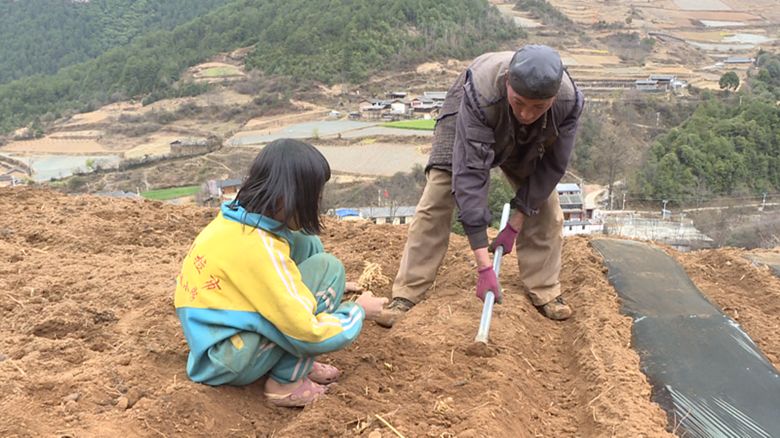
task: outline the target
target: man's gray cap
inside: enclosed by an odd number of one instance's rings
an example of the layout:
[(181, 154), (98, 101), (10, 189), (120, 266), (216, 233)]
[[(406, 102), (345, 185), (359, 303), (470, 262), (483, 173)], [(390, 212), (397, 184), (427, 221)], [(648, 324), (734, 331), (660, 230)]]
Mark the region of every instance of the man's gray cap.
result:
[(515, 53), (509, 65), (509, 82), (513, 90), (522, 96), (531, 99), (547, 99), (557, 95), (561, 82), (564, 69), (560, 56), (554, 49), (544, 45), (526, 45)]

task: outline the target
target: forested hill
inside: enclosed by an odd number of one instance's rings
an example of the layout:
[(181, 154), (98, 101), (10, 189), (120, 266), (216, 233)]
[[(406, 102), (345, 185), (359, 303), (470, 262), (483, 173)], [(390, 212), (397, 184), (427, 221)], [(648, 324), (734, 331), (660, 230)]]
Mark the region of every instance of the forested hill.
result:
[(247, 60), (248, 67), (305, 80), (316, 80), (328, 83), (361, 80), (376, 72), (387, 73), (420, 61), (447, 57), (470, 58), (484, 51), (506, 47), (522, 33), (484, 0), (441, 0), (434, 2), (418, 0), (233, 0), (224, 6), (173, 29), (150, 32), (135, 38), (129, 45), (111, 49), (93, 60), (67, 67), (50, 76), (25, 78), (0, 86), (0, 132), (22, 126), (47, 113), (53, 117), (66, 110), (85, 109), (109, 101), (109, 97), (142, 95), (153, 92), (160, 93), (172, 87), (184, 69), (220, 52), (251, 45), (257, 45)]
[(414, 62), (422, 62), (441, 57), (470, 58), (483, 51), (498, 48), (503, 42), (521, 35), (521, 30), (512, 25), (484, 0), (394, 0), (382, 1), (348, 0), (333, 1), (313, 0), (271, 0), (266, 7), (274, 16), (263, 23), (268, 27), (258, 35), (260, 43), (248, 61), (249, 65), (260, 68), (268, 72), (318, 80), (324, 82), (355, 82), (365, 80), (369, 74), (380, 71), (391, 71)]
[(228, 2), (230, 0), (94, 0), (87, 2), (77, 2), (62, 0), (30, 0), (18, 1), (0, 0), (0, 84), (34, 74), (52, 74), (64, 67), (94, 58), (111, 48), (126, 45), (137, 36), (153, 30), (172, 28), (189, 21)]
[(654, 199), (668, 199), (678, 203), (706, 200), (712, 197), (727, 195), (759, 195), (764, 192), (774, 193), (780, 191), (780, 56), (764, 53), (757, 58), (757, 72), (750, 77), (746, 90), (720, 98), (712, 96), (697, 108), (693, 115), (679, 127), (672, 130), (652, 147), (647, 160), (637, 178), (639, 194)]

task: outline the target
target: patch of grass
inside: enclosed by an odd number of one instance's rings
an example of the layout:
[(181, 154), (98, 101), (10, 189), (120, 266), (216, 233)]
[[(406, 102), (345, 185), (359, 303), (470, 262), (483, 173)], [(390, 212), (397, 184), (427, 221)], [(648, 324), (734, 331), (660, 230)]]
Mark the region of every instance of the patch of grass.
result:
[(165, 189), (154, 190), (140, 193), (142, 197), (147, 199), (164, 201), (167, 200), (194, 195), (200, 191), (200, 185), (191, 186), (177, 187)]
[(435, 120), (431, 119), (427, 120), (423, 119), (419, 119), (417, 120), (406, 120), (386, 123), (382, 125), (385, 127), (404, 129), (429, 130), (430, 131), (434, 130), (435, 124)]
[(239, 69), (235, 67), (226, 67), (214, 67), (206, 69), (200, 72), (200, 76), (208, 78), (212, 78), (230, 76), (234, 76), (242, 74)]

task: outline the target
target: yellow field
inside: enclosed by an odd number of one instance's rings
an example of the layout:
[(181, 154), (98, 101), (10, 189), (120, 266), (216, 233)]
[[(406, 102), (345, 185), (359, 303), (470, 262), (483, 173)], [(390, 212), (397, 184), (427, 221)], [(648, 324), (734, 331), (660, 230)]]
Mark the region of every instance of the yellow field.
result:
[(602, 21), (609, 23), (622, 23), (631, 13), (632, 6), (642, 17), (634, 19), (634, 25), (649, 30), (657, 30), (672, 29), (693, 26), (692, 20), (733, 21), (737, 22), (754, 23), (762, 20), (762, 16), (769, 19), (779, 15), (776, 1), (768, 0), (751, 0), (747, 1), (729, 0), (723, 0), (721, 3), (734, 10), (684, 10), (671, 0), (662, 0), (650, 2), (635, 0), (620, 0), (613, 2), (590, 2), (586, 4), (577, 0), (550, 0), (550, 4), (557, 8), (575, 22), (589, 25)]
[(114, 118), (125, 112), (131, 112), (136, 111), (142, 107), (140, 103), (135, 104), (126, 102), (121, 102), (104, 106), (104, 107), (92, 112), (77, 114), (73, 116), (66, 122), (62, 126), (66, 128), (72, 128), (80, 126), (100, 124), (108, 122), (112, 118)]
[(611, 55), (592, 55), (575, 53), (577, 54), (570, 54), (562, 53), (565, 65), (567, 60), (572, 64), (569, 65), (578, 67), (593, 66), (621, 65), (621, 60), (617, 56)]
[(98, 130), (84, 130), (82, 131), (65, 131), (53, 133), (48, 136), (48, 138), (53, 139), (92, 139), (96, 140), (103, 136), (105, 132)]
[(163, 133), (150, 136), (145, 142), (134, 147), (124, 152), (124, 157), (127, 159), (142, 158), (145, 156), (151, 156), (149, 157), (166, 155), (170, 153), (170, 143), (181, 138), (181, 135), (169, 133)]
[(243, 128), (244, 130), (265, 131), (275, 132), (284, 128), (292, 124), (321, 119), (323, 117), (327, 115), (327, 111), (319, 109), (301, 113), (289, 114), (278, 116), (254, 118), (248, 121)]
[(57, 139), (49, 137), (45, 137), (41, 139), (22, 141), (16, 141), (9, 143), (1, 148), (0, 151), (5, 152), (30, 153), (75, 154), (87, 154), (109, 152), (109, 150), (103, 145), (94, 140), (86, 139)]
[(699, 32), (683, 31), (674, 32), (674, 36), (685, 39), (686, 40), (702, 42), (715, 43), (721, 42), (725, 37), (733, 34), (734, 33), (719, 31), (703, 31)]

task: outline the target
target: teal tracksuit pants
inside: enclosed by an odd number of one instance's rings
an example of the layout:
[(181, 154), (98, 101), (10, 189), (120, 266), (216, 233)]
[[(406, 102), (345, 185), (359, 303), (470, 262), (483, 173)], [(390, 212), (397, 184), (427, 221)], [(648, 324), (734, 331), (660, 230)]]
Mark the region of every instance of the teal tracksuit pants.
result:
[[(253, 382), (266, 375), (283, 384), (297, 381), (308, 376), (316, 357), (298, 357), (283, 349), (258, 333), (241, 332), (211, 347), (208, 354), (215, 371), (213, 377), (202, 382), (211, 385), (245, 385)], [(324, 312), (333, 312), (340, 304), (343, 296), (345, 284), (345, 271), (341, 262), (335, 257), (326, 253), (319, 238), (293, 231), (293, 240), (290, 244), (291, 250), (291, 257), (295, 262), (301, 274), (303, 282), (315, 296), (317, 303), (317, 314)]]

